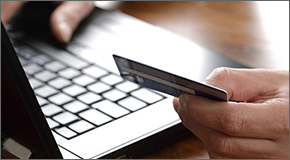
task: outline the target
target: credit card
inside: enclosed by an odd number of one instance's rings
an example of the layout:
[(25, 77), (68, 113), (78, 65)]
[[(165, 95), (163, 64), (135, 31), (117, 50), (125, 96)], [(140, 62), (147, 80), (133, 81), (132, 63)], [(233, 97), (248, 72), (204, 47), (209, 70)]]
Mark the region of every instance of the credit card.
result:
[(112, 55), (115, 61), (121, 76), (124, 80), (127, 80), (138, 84), (143, 87), (151, 89), (171, 95), (175, 97), (179, 97), (181, 93), (182, 94), (190, 94), (194, 95), (201, 96), (212, 99), (222, 101), (228, 101), (227, 93), (225, 90), (212, 86), (184, 78), (162, 70), (128, 59), (117, 55)]

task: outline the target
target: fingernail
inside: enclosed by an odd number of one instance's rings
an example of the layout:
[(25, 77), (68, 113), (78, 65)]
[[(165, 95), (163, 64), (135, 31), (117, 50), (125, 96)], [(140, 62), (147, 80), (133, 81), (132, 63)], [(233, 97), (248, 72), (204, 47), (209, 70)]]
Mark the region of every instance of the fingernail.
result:
[(178, 106), (182, 109), (185, 108), (183, 107), (187, 105), (188, 95), (187, 94), (183, 94), (179, 96), (179, 102), (180, 106)]
[(72, 30), (70, 26), (65, 22), (61, 22), (59, 25), (59, 28), (62, 40), (64, 41), (62, 42), (68, 43), (70, 40), (72, 34)]

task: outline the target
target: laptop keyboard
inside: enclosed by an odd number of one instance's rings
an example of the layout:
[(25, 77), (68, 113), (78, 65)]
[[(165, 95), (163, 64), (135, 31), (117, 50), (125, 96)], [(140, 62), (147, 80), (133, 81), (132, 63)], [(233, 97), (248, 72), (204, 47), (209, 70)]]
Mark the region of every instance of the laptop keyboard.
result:
[(128, 81), (124, 81), (120, 76), (93, 63), (88, 62), (80, 58), (76, 55), (67, 51), (55, 48), (51, 49), (45, 49), (45, 53), (37, 48), (31, 46), (26, 44), (20, 40), (13, 40), (14, 46), (20, 61), (26, 73), (30, 83), (36, 95), (38, 101), (55, 138), (58, 144), (87, 132), (108, 123), (132, 113), (152, 104), (162, 100), (165, 96), (144, 88), (141, 88), (137, 85)]

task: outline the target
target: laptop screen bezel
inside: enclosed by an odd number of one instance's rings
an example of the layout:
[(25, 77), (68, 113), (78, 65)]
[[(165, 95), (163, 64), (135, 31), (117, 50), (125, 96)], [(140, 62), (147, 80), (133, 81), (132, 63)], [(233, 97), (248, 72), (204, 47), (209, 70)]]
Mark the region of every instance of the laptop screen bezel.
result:
[[(20, 142), (26, 143), (27, 144), (22, 144), (32, 151), (32, 157), (30, 158), (54, 158), (61, 159), (63, 158), (48, 125), (39, 105), (34, 93), (31, 87), (23, 69), (19, 61), (15, 51), (11, 43), (8, 35), (5, 28), (1, 21), (1, 72), (2, 80), (3, 76), (6, 76), (14, 82), (1, 82), (2, 87), (3, 89), (3, 84), (12, 84), (11, 89), (15, 88), (16, 92), (11, 99), (3, 99), (3, 95), (8, 94), (2, 92), (1, 99), (1, 132), (8, 134), (14, 139)], [(16, 104), (8, 102), (12, 100), (17, 96), (19, 100), (16, 105), (12, 106), (5, 106), (5, 104)], [(21, 125), (26, 125), (28, 126), (26, 131), (19, 127)], [(9, 74), (3, 75), (3, 69), (7, 69), (6, 73)], [(6, 115), (3, 114), (7, 107), (10, 107), (6, 113)], [(12, 117), (16, 115), (19, 115), (19, 117)], [(19, 122), (21, 123), (23, 121), (24, 124), (18, 124)], [(6, 127), (9, 126), (3, 124), (9, 124), (10, 127)], [(34, 151), (37, 153), (33, 153)]]

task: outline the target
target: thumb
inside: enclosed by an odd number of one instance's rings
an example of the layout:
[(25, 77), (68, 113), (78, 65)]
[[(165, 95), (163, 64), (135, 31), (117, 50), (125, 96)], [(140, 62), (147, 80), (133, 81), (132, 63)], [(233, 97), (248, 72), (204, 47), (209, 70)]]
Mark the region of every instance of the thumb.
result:
[(93, 10), (94, 6), (94, 5), (93, 1), (65, 1), (60, 4), (54, 11), (51, 16), (50, 21), (52, 31), (55, 36), (60, 42), (65, 43), (69, 42), (73, 33), (81, 21)]
[[(271, 94), (277, 88), (276, 83), (277, 85), (277, 80), (273, 79), (273, 75), (277, 72), (264, 69), (238, 69), (221, 67), (216, 69), (206, 78), (205, 83), (209, 84), (216, 87), (226, 90), (228, 94), (229, 99), (234, 101), (255, 102), (266, 96), (270, 96), (266, 94)], [(278, 74), (274, 76), (280, 76)]]

